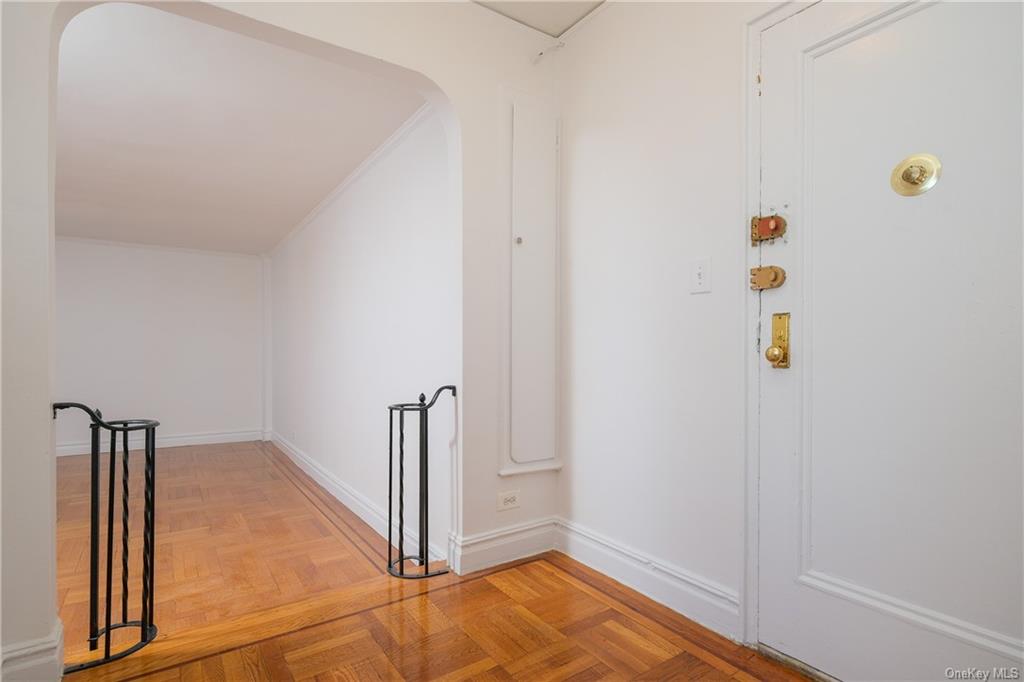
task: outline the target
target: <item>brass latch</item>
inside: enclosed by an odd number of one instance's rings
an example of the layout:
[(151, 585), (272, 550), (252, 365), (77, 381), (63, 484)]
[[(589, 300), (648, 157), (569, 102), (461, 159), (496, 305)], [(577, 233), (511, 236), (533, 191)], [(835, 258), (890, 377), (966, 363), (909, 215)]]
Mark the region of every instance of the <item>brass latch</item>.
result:
[(756, 216), (751, 219), (751, 242), (754, 247), (760, 242), (770, 241), (785, 234), (787, 225), (786, 221), (783, 217), (776, 215), (769, 216)]
[(765, 356), (774, 368), (789, 368), (790, 362), (789, 327), (790, 313), (777, 313), (772, 315), (772, 326), (771, 345), (765, 350)]
[(777, 288), (785, 282), (786, 278), (786, 273), (784, 269), (778, 266), (764, 266), (750, 269), (750, 281), (751, 289), (755, 291)]

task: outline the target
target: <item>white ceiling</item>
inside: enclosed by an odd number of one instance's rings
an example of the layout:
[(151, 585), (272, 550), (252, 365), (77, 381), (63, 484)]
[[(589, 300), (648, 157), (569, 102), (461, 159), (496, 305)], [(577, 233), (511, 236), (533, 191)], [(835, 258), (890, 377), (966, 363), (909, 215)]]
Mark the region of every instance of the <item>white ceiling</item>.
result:
[(563, 1), (559, 0), (541, 1), (520, 0), (502, 1), (489, 1), (479, 0), (480, 4), (511, 19), (547, 34), (555, 38), (559, 37), (602, 3), (589, 1)]
[(354, 70), (138, 4), (106, 4), (84, 11), (71, 22), (62, 38), (59, 63), (56, 228), (59, 235), (257, 254), (268, 251), (425, 102), (416, 92)]

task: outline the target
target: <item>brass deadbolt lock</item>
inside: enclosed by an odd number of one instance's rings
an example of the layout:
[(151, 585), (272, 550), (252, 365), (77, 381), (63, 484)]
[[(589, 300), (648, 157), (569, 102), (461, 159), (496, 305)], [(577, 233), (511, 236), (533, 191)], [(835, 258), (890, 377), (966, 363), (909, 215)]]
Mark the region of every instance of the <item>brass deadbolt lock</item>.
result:
[(750, 288), (755, 291), (777, 288), (785, 282), (786, 278), (786, 273), (783, 268), (776, 266), (765, 266), (750, 269)]
[(770, 241), (785, 234), (787, 225), (786, 220), (782, 217), (778, 215), (772, 215), (768, 216), (754, 216), (751, 220), (751, 244), (756, 247), (759, 242)]

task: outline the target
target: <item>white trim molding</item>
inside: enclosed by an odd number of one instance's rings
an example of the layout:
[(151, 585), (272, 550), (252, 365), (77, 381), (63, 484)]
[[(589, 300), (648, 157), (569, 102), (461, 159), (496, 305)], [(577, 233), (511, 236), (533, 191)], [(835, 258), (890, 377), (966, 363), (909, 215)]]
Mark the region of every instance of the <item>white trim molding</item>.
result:
[[(556, 549), (729, 638), (739, 640), (742, 635), (738, 592), (714, 581), (646, 554), (558, 516), (550, 516), (535, 520), (466, 536), (449, 533), (447, 553), (433, 543), (430, 547), (431, 559), (447, 558), (454, 573), (463, 575)], [(275, 432), (271, 441), (328, 492), (384, 537), (387, 529), (387, 511), (325, 469), (308, 455)], [(406, 532), (406, 542), (418, 545), (417, 535)]]
[(816, 570), (808, 570), (797, 578), (799, 582), (815, 589), (905, 621), (970, 645), (982, 648), (1005, 657), (1012, 662), (1018, 662), (1024, 659), (1024, 640), (1019, 639), (910, 602)]
[(267, 254), (271, 256), (282, 246), (299, 233), (337, 199), (343, 195), (348, 189), (353, 184), (395, 148), (414, 130), (436, 110), (426, 101), (399, 127), (352, 171), (349, 175), (322, 200), (297, 224), (284, 236), (277, 243)]
[(5, 645), (2, 650), (2, 666), (0, 666), (0, 678), (13, 682), (17, 681), (60, 680), (63, 672), (63, 628), (61, 620), (57, 618), (51, 633), (46, 637)]
[[(383, 537), (387, 537), (387, 510), (374, 502), (326, 469), (307, 454), (275, 432), (270, 440), (301, 469), (335, 498), (369, 525), (372, 529)], [(444, 560), (449, 554), (432, 542), (428, 548), (432, 560)], [(405, 534), (405, 543), (418, 548), (418, 534), (408, 529)], [(392, 528), (393, 536), (397, 536), (397, 522)]]
[(742, 635), (738, 592), (705, 577), (661, 560), (567, 520), (557, 518), (556, 548), (570, 556), (697, 622), (733, 640), (739, 640)]
[(709, 579), (645, 554), (561, 517), (554, 516), (460, 538), (453, 536), (454, 553), (453, 570), (462, 575), (555, 549), (564, 553), (715, 631), (734, 640), (739, 640), (742, 635), (738, 592)]
[(500, 109), (499, 145), (503, 156), (498, 171), (497, 181), (503, 188), (503, 205), (496, 208), (507, 229), (499, 280), (503, 305), (500, 320), (499, 400), (497, 422), (498, 475), (504, 478), (546, 472), (559, 472), (563, 467), (561, 413), (562, 330), (561, 325), (561, 265), (556, 265), (554, 290), (556, 319), (554, 345), (555, 352), (554, 387), (554, 447), (550, 457), (522, 462), (515, 460), (512, 449), (512, 303), (513, 249), (515, 186), (513, 175), (514, 164), (515, 112), (517, 103), (549, 106), (555, 119), (556, 132), (555, 145), (555, 204), (554, 208), (555, 262), (560, 264), (561, 236), (561, 201), (559, 188), (562, 169), (561, 162), (561, 117), (559, 109), (548, 97), (504, 84), (498, 90), (498, 105)]
[[(758, 644), (759, 576), (759, 488), (760, 440), (759, 419), (760, 363), (759, 330), (760, 313), (759, 296), (746, 296), (742, 319), (744, 332), (742, 361), (745, 368), (745, 462), (742, 492), (744, 503), (744, 525), (742, 578), (739, 607), (742, 630), (739, 640), (754, 647)], [(761, 124), (760, 76), (761, 68), (761, 32), (814, 5), (816, 1), (786, 0), (753, 17), (747, 24), (744, 39), (744, 57), (740, 81), (745, 118), (745, 164), (743, 202), (743, 215), (750, 216), (760, 213)], [(750, 249), (745, 236), (736, 231), (738, 240), (735, 246), (745, 268), (761, 265), (760, 249)]]
[(272, 439), (273, 400), (273, 300), (272, 259), (267, 255), (262, 255), (261, 260), (261, 270), (262, 280), (261, 299), (262, 319), (261, 356), (262, 440), (267, 441)]
[(453, 547), (452, 569), (458, 574), (463, 575), (511, 561), (536, 555), (555, 548), (556, 544), (555, 534), (557, 522), (554, 516), (533, 521), (462, 537), (450, 536), (450, 542)]
[[(242, 431), (212, 432), (161, 436), (158, 429), (157, 433), (156, 448), (165, 448), (196, 445), (216, 444), (264, 440), (262, 429), (254, 429)], [(62, 456), (90, 454), (90, 441), (76, 441), (57, 444), (56, 451), (57, 456)], [(129, 448), (134, 449), (143, 447), (145, 438), (141, 435), (129, 437)], [(101, 451), (107, 445), (101, 442)]]
[(497, 472), (500, 477), (507, 477), (549, 471), (560, 471), (563, 467), (563, 462), (559, 459), (553, 460), (545, 460), (523, 464), (516, 464), (514, 467), (510, 466), (504, 466)]
[(139, 242), (131, 242), (65, 235), (55, 235), (55, 242), (66, 242), (131, 249), (140, 249), (165, 252), (235, 258), (250, 260), (260, 259), (261, 255), (252, 253), (209, 249), (201, 249), (158, 244), (151, 244)]

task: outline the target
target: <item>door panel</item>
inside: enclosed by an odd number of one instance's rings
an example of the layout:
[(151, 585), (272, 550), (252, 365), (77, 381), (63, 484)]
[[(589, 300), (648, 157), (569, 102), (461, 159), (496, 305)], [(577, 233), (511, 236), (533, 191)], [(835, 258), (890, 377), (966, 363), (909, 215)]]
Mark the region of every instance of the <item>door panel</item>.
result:
[[(788, 269), (786, 286), (762, 294), (762, 330), (775, 312), (792, 312), (791, 369), (775, 369), (760, 359), (760, 637), (763, 642), (836, 676), (851, 679), (944, 679), (946, 667), (1020, 665), (1022, 627), (1022, 451), (1021, 8), (1019, 4), (934, 3), (918, 5), (820, 4), (806, 10), (762, 33), (762, 213), (779, 212), (789, 220), (787, 239), (762, 246), (761, 261)], [(915, 197), (898, 196), (890, 187), (890, 171), (902, 158), (924, 151), (942, 160), (942, 176), (933, 190)]]

